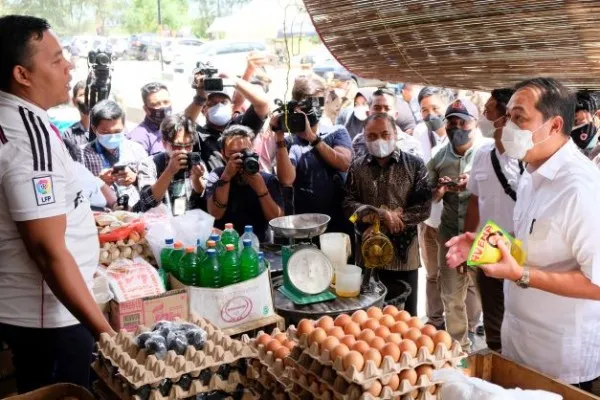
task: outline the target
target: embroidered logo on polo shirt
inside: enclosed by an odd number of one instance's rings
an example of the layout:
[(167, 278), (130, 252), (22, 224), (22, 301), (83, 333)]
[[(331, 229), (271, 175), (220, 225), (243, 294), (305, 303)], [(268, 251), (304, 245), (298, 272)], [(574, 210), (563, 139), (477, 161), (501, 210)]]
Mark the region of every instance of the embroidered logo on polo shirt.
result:
[(32, 179), (37, 202), (38, 206), (42, 206), (51, 204), (55, 203), (55, 197), (53, 189), (53, 182), (51, 176), (45, 176)]

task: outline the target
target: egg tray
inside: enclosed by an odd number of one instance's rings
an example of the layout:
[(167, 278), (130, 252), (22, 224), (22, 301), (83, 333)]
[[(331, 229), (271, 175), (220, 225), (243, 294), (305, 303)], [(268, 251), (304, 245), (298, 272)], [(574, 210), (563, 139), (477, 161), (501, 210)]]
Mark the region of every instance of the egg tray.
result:
[(168, 351), (164, 360), (159, 360), (153, 355), (147, 355), (145, 349), (138, 348), (135, 337), (142, 332), (149, 331), (147, 327), (139, 326), (135, 335), (122, 330), (117, 336), (113, 338), (106, 334), (102, 334), (98, 343), (99, 355), (109, 362), (103, 364), (114, 374), (119, 374), (131, 385), (136, 388), (148, 385), (155, 387), (166, 379), (177, 381), (182, 376), (188, 374), (194, 378), (198, 377), (203, 370), (225, 364), (230, 364), (240, 359), (256, 357), (257, 351), (239, 341), (232, 339), (207, 321), (202, 318), (192, 317), (190, 322), (195, 324), (207, 332), (207, 340), (202, 350), (197, 350), (192, 346), (188, 346), (184, 355), (178, 355), (173, 351)]
[(247, 374), (247, 380), (250, 384), (255, 383), (261, 394), (261, 398), (271, 398), (275, 400), (287, 400), (287, 392), (290, 386), (289, 382), (285, 385), (276, 379), (269, 372), (265, 373), (267, 367), (260, 364), (256, 367), (252, 364), (248, 365)]
[(178, 381), (173, 381), (165, 379), (161, 384), (156, 387), (148, 385), (136, 388), (129, 384), (118, 376), (108, 374), (106, 369), (101, 367), (99, 359), (92, 364), (92, 367), (96, 373), (115, 394), (122, 400), (170, 400), (195, 398), (199, 395), (206, 394), (210, 392), (218, 391), (228, 393), (240, 393), (245, 386), (246, 381), (244, 375), (237, 370), (229, 374), (228, 379), (224, 380), (219, 375), (215, 374), (206, 382), (201, 379), (192, 379), (188, 376), (182, 376)]
[[(264, 345), (257, 345), (256, 338), (250, 339), (247, 335), (243, 335), (241, 339), (242, 342), (250, 346), (257, 351), (257, 358), (261, 364), (268, 368), (268, 372), (276, 378), (283, 386), (287, 386), (290, 382), (284, 378), (286, 378), (285, 363), (283, 359), (277, 359), (272, 351), (268, 351)], [(274, 336), (280, 333), (285, 333), (276, 328), (274, 328), (270, 336)], [(263, 331), (258, 331), (257, 337), (266, 332)]]

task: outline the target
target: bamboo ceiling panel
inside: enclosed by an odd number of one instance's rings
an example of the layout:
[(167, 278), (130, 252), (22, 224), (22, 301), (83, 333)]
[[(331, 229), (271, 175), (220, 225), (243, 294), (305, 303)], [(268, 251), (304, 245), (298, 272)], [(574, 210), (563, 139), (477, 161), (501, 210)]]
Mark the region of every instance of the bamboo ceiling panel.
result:
[(339, 62), (358, 76), (396, 82), (408, 82), (438, 86), (485, 90), (512, 85), (526, 78), (537, 76), (552, 76), (572, 87), (600, 90), (600, 0), (346, 0), (304, 0), (305, 5), (322, 40)]

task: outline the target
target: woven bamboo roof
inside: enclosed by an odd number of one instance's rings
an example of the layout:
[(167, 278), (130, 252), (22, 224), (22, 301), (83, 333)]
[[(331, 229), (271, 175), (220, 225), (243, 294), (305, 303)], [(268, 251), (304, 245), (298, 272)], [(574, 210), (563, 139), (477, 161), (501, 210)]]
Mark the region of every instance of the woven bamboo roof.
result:
[(429, 85), (484, 90), (512, 85), (526, 78), (537, 76), (553, 76), (570, 87), (600, 90), (600, 1), (596, 0), (322, 0), (304, 0), (305, 5), (322, 40), (339, 62), (356, 75), (366, 78), (375, 78), (393, 82), (409, 82)]

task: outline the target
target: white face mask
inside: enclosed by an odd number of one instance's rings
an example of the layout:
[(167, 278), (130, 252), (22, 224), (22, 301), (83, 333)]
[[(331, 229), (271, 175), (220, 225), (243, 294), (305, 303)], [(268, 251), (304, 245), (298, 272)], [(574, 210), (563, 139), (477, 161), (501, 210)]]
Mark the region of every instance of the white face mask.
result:
[(494, 126), (495, 122), (502, 118), (502, 117), (498, 119), (495, 121), (491, 121), (486, 117), (483, 115), (479, 118), (478, 124), (479, 128), (483, 136), (487, 138), (494, 138), (496, 127)]
[(377, 158), (384, 158), (392, 154), (395, 149), (395, 141), (393, 140), (386, 141), (382, 139), (380, 139), (373, 141), (366, 141), (366, 146), (370, 154)]
[(208, 114), (207, 119), (213, 124), (217, 126), (225, 126), (231, 121), (233, 112), (231, 104), (226, 105), (219, 103), (208, 109)]
[(523, 160), (527, 152), (532, 149), (536, 145), (542, 143), (550, 138), (550, 136), (547, 137), (540, 142), (534, 143), (532, 137), (534, 133), (545, 125), (545, 123), (533, 131), (520, 129), (516, 124), (511, 121), (508, 121), (503, 129), (501, 141), (507, 156), (516, 159)]
[(358, 106), (354, 108), (354, 116), (361, 121), (362, 121), (366, 120), (368, 111), (369, 110), (368, 106), (364, 105), (365, 106)]

